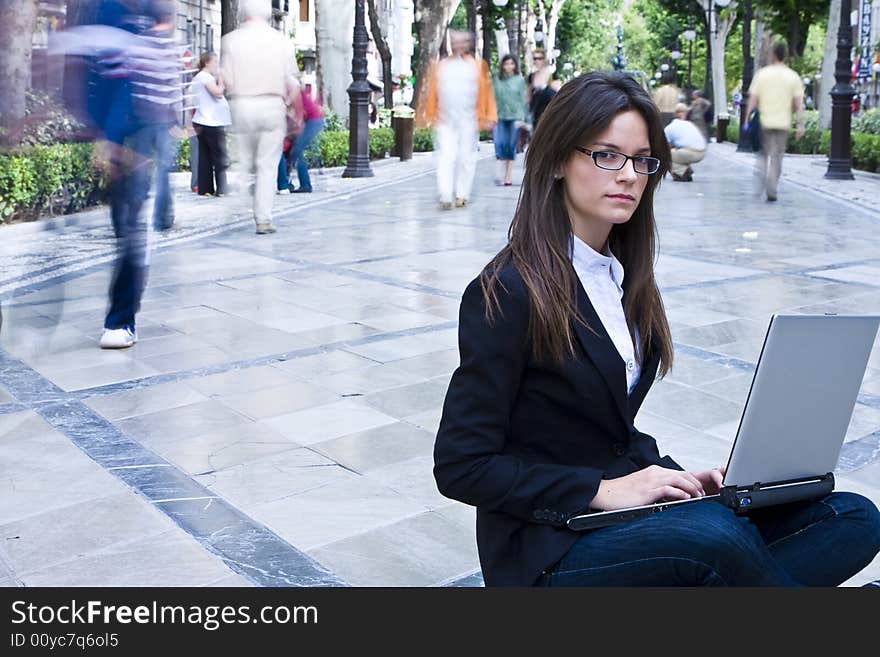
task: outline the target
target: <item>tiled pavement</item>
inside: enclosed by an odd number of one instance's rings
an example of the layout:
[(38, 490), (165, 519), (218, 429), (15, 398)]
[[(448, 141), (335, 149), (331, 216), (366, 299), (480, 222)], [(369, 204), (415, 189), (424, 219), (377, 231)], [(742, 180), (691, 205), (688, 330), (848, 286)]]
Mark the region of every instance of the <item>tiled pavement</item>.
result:
[[(472, 510), (439, 496), (431, 475), (431, 449), (449, 376), (457, 364), (456, 329), (458, 300), (465, 285), (503, 244), (518, 188), (492, 188), (492, 162), (480, 162), (475, 202), (465, 210), (438, 212), (428, 158), (409, 163), (388, 163), (372, 182), (327, 180), (324, 196), (286, 211), (274, 236), (255, 236), (238, 199), (181, 199), (179, 233), (160, 238), (139, 320), (140, 343), (123, 353), (96, 349), (109, 277), (110, 232), (98, 210), (65, 230), (4, 229), (3, 324), (0, 358), (0, 585), (477, 585)], [(880, 312), (878, 214), (784, 181), (778, 204), (765, 204), (752, 194), (749, 169), (724, 145), (715, 145), (690, 184), (664, 183), (657, 202), (661, 244), (657, 272), (673, 327), (677, 361), (669, 378), (654, 387), (637, 422), (683, 465), (695, 468), (719, 464), (728, 452), (769, 316), (774, 312)], [(880, 503), (880, 351), (874, 350), (837, 472), (841, 488), (860, 491)], [(879, 559), (849, 584), (880, 577)]]

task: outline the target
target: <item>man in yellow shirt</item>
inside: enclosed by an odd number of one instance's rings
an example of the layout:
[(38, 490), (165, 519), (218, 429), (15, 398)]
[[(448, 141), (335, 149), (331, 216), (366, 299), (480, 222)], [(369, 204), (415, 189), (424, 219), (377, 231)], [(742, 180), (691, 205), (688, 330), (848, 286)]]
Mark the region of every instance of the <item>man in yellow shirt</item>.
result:
[[(750, 116), (752, 111), (757, 107), (761, 126), (762, 156), (762, 177), (767, 201), (777, 201), (778, 182), (781, 174), (782, 160), (786, 149), (793, 113), (797, 112), (797, 126), (796, 135), (799, 139), (804, 133), (803, 85), (799, 75), (784, 64), (787, 45), (783, 42), (776, 42), (773, 47), (770, 64), (757, 72), (750, 87), (746, 116)], [(742, 128), (748, 130), (748, 122)]]

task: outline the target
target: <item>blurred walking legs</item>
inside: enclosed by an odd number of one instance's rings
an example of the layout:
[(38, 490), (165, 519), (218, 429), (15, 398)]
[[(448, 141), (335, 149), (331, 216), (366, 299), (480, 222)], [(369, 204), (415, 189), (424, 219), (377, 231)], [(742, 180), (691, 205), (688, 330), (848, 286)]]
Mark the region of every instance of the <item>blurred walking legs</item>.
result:
[(255, 179), (253, 190), (253, 214), (258, 231), (263, 227), (271, 227), (273, 192), (273, 187), (277, 180), (278, 163), (281, 155), (286, 124), (285, 107), (281, 97), (268, 96), (266, 97), (246, 97), (235, 99), (231, 102), (233, 121), (239, 152), (239, 161), (246, 178), (254, 173)]
[(761, 176), (768, 201), (773, 201), (777, 200), (778, 184), (781, 176), (782, 162), (787, 145), (789, 130), (762, 129), (762, 152), (759, 157)]
[(174, 224), (174, 205), (169, 180), (170, 172), (174, 165), (176, 140), (172, 139), (171, 130), (172, 124), (158, 124), (156, 128), (156, 188), (153, 212), (153, 227), (157, 230), (167, 230)]
[(464, 205), (469, 198), (472, 187), (476, 164), (476, 153), (478, 145), (479, 131), (475, 121), (469, 124), (453, 126), (441, 123), (436, 126), (435, 134), (437, 153), (437, 177), (438, 191), (441, 204), (451, 204), (454, 196), (457, 205)]
[(297, 191), (306, 192), (312, 192), (312, 187), (307, 163), (304, 157), (304, 153), (314, 139), (320, 132), (323, 128), (324, 122), (323, 118), (312, 119), (306, 120), (302, 131), (296, 138), (291, 150), (290, 158), (290, 162), (296, 166), (298, 180), (300, 185)]
[(146, 126), (139, 129), (126, 140), (124, 146), (116, 146), (113, 158), (114, 178), (111, 184), (112, 215), (118, 243), (118, 256), (109, 293), (110, 305), (103, 327), (108, 330), (126, 329), (135, 335), (135, 316), (140, 308), (141, 297), (146, 283), (148, 260), (148, 224), (141, 212), (150, 186), (150, 174), (153, 164), (152, 155), (156, 145), (158, 127)]

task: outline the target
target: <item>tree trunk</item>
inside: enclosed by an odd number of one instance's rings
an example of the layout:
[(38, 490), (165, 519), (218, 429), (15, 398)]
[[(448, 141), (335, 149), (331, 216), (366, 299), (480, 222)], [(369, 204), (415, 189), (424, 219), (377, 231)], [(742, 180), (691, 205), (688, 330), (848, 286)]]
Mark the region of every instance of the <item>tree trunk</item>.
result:
[(490, 9), (490, 0), (482, 0), (481, 6), (482, 28), (482, 57), (487, 64), (490, 65), (491, 57), (491, 37), (493, 26), (491, 22)]
[(554, 52), (556, 48), (556, 35), (560, 12), (565, 0), (552, 0), (552, 1), (545, 25), (545, 41), (547, 52), (548, 62), (552, 62), (555, 69), (555, 57)]
[(31, 48), (37, 13), (37, 0), (16, 1), (0, 0), (0, 39), (4, 52), (0, 60), (0, 126), (8, 127), (18, 122), (25, 116), (26, 106), (26, 93), (30, 89), (31, 77)]
[(467, 29), (475, 38), (477, 29), (477, 8), (476, 4), (477, 0), (463, 0), (465, 1)]
[(832, 110), (832, 101), (830, 92), (835, 83), (835, 67), (837, 52), (837, 35), (840, 24), (840, 0), (831, 0), (828, 21), (819, 89), (814, 91), (814, 101), (818, 103), (819, 113), (819, 123), (822, 129), (826, 130), (831, 128)]
[[(721, 114), (728, 114), (728, 109), (724, 61), (725, 48), (727, 38), (736, 19), (737, 2), (732, 2), (729, 6), (728, 12), (723, 17), (713, 10), (710, 16), (710, 26), (714, 26), (714, 36), (710, 27), (709, 34), (712, 80), (712, 99), (715, 119)], [(712, 9), (713, 0), (701, 0), (700, 4), (705, 9)]]
[(221, 36), (226, 34), (234, 30), (238, 27), (239, 17), (239, 0), (221, 0)]
[(382, 32), (379, 15), (376, 6), (376, 0), (368, 0), (367, 4), (369, 13), (369, 18), (372, 38), (379, 52), (382, 64), (384, 105), (386, 109), (391, 109), (393, 105), (392, 55), (391, 50)]
[(448, 22), (455, 13), (461, 0), (417, 0), (415, 17), (419, 42), (419, 54), (416, 71), (416, 78), (413, 99), (413, 103), (416, 109), (415, 125), (421, 127), (425, 125), (424, 108), (424, 96), (427, 90), (425, 79), (440, 50), (440, 46), (445, 37)]

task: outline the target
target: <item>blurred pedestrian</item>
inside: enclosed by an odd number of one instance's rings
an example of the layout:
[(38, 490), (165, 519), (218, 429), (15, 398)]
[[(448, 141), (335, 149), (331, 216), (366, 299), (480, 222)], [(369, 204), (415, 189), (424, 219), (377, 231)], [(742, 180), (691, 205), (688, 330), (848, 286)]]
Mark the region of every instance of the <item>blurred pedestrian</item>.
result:
[[(768, 202), (777, 201), (778, 184), (782, 168), (782, 161), (786, 148), (793, 117), (793, 113), (797, 113), (797, 124), (796, 135), (798, 139), (804, 135), (804, 119), (803, 86), (800, 76), (784, 64), (787, 47), (783, 41), (777, 41), (772, 48), (770, 64), (760, 69), (755, 75), (750, 87), (747, 113), (748, 117), (756, 107), (760, 116), (762, 152), (760, 156), (762, 186)], [(743, 128), (748, 131), (748, 123)]]
[(675, 117), (675, 109), (680, 100), (681, 91), (678, 86), (674, 84), (672, 77), (667, 72), (662, 79), (663, 83), (653, 94), (653, 99), (659, 110), (664, 127), (670, 123)]
[(473, 38), (469, 33), (454, 31), (451, 35), (452, 54), (435, 64), (429, 78), (425, 115), (429, 123), (434, 125), (438, 160), (437, 179), (441, 210), (451, 209), (454, 201), (456, 207), (464, 207), (469, 200), (475, 169), (480, 129), (492, 129), (497, 119), (495, 101), (488, 65), (482, 60), (476, 60), (472, 54)]
[(672, 161), (671, 170), (673, 180), (683, 182), (691, 182), (693, 171), (690, 165), (700, 161), (705, 157), (706, 143), (704, 135), (687, 117), (689, 107), (683, 103), (679, 103), (675, 108), (675, 118), (664, 128), (664, 132), (671, 149), (671, 157)]
[(293, 193), (309, 193), (313, 191), (307, 162), (304, 156), (305, 152), (324, 127), (324, 114), (320, 102), (314, 98), (308, 90), (301, 88), (301, 100), (303, 111), (303, 124), (302, 129), (295, 137), (290, 153), (289, 159), (291, 167), (296, 167), (299, 188), (295, 188), (291, 182), (288, 190)]
[(527, 99), (531, 115), (532, 130), (536, 128), (541, 116), (549, 103), (558, 91), (561, 85), (554, 68), (548, 63), (546, 52), (540, 48), (535, 48), (532, 54), (534, 69), (528, 76)]
[(199, 70), (192, 82), (191, 89), (195, 100), (196, 110), (192, 123), (198, 139), (198, 163), (197, 186), (199, 196), (225, 195), (227, 191), (227, 176), (228, 160), (226, 142), (226, 129), (231, 123), (231, 116), (228, 102), (225, 97), (225, 87), (223, 81), (219, 76), (219, 60), (215, 52), (205, 52), (199, 57)]
[(711, 113), (710, 115), (711, 104), (702, 94), (699, 90), (694, 90), (692, 96), (693, 96), (687, 117), (702, 133), (707, 142), (710, 138), (709, 124), (711, 123)]
[(272, 222), (273, 187), (286, 131), (286, 104), (300, 104), (295, 55), (292, 42), (270, 26), (271, 6), (269, 0), (241, 0), (239, 4), (242, 18), (241, 27), (223, 36), (221, 48), (221, 72), (229, 98), (240, 163), (246, 175), (254, 174), (253, 195), (253, 211), (257, 234), (275, 233), (276, 229)]
[(150, 96), (155, 100), (156, 141), (155, 194), (152, 219), (154, 229), (161, 231), (172, 228), (175, 219), (173, 197), (170, 185), (170, 171), (175, 166), (177, 138), (177, 118), (180, 112), (181, 90), (182, 85), (178, 68), (177, 47), (175, 36), (175, 3), (169, 1), (155, 2), (156, 23), (144, 32), (144, 38), (155, 55), (150, 82)]
[(527, 112), (525, 79), (520, 75), (517, 61), (512, 55), (508, 54), (501, 58), (498, 74), (493, 78), (493, 84), (498, 120), (494, 130), (493, 138), (498, 169), (496, 176), (496, 184), (511, 185), (512, 166), (515, 159), (519, 130), (518, 125), (526, 119)]
[(59, 47), (75, 54), (87, 54), (91, 69), (83, 95), (90, 125), (96, 135), (95, 158), (105, 166), (110, 180), (111, 219), (117, 240), (118, 255), (109, 292), (110, 301), (100, 342), (101, 349), (130, 348), (137, 340), (135, 317), (139, 309), (147, 275), (149, 227), (143, 215), (143, 206), (150, 188), (150, 179), (157, 161), (165, 161), (170, 117), (180, 111), (179, 63), (168, 34), (176, 12), (175, 3), (170, 0), (150, 0), (137, 3), (118, 0), (101, 0), (97, 5), (95, 24), (78, 26), (59, 36)]

